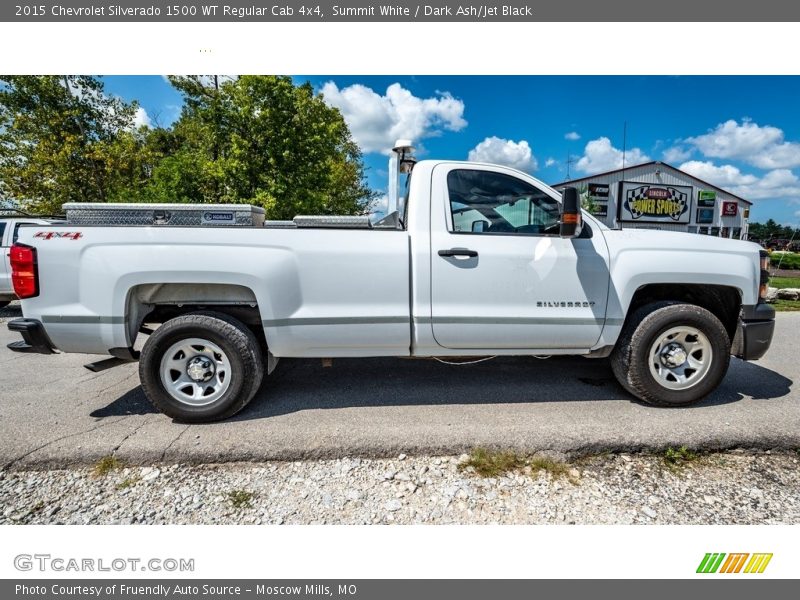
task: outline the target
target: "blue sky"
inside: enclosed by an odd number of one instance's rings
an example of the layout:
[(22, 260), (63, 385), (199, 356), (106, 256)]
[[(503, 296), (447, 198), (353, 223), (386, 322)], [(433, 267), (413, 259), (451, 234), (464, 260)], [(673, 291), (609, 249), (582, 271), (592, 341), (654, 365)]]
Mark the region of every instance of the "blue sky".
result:
[[(550, 184), (566, 179), (568, 155), (570, 175), (576, 177), (620, 167), (624, 122), (628, 122), (626, 164), (661, 159), (755, 202), (750, 220), (761, 221), (772, 218), (779, 222), (800, 226), (800, 77), (709, 76), (705, 77), (617, 76), (297, 76), (296, 82), (310, 81), (344, 115), (364, 153), (370, 186), (381, 191), (386, 189), (386, 151), (397, 137), (411, 137), (420, 149), (420, 158), (476, 159), (508, 164), (529, 172)], [(105, 76), (106, 91), (142, 105), (141, 121), (169, 125), (180, 115), (181, 98), (161, 76)]]

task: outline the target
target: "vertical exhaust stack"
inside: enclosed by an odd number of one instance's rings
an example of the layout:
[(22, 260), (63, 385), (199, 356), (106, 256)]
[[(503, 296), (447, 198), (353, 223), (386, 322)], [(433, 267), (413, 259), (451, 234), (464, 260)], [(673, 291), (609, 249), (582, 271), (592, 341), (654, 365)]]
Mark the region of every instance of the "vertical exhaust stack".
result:
[(396, 141), (389, 159), (388, 169), (389, 173), (387, 214), (392, 214), (398, 210), (400, 191), (400, 178), (403, 173), (410, 173), (414, 163), (416, 162), (412, 155), (415, 149), (412, 144), (411, 140), (400, 139)]

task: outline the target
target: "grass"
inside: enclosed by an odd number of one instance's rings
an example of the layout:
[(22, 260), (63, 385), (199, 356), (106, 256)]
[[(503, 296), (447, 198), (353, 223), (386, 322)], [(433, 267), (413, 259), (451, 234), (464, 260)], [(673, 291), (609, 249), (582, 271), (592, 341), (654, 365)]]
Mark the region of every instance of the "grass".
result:
[(779, 299), (769, 304), (774, 307), (776, 311), (788, 312), (793, 311), (800, 311), (800, 301), (796, 300), (787, 300)]
[(252, 502), (254, 495), (253, 493), (245, 490), (232, 490), (227, 493), (228, 500), (233, 507), (240, 510), (252, 507)]
[(93, 472), (94, 477), (104, 477), (113, 471), (120, 469), (122, 465), (121, 461), (113, 455), (109, 455), (102, 458), (94, 465)]
[(499, 476), (511, 471), (519, 470), (525, 467), (526, 463), (525, 459), (516, 453), (507, 451), (499, 452), (491, 452), (483, 448), (476, 448), (470, 454), (467, 460), (459, 465), (459, 470), (464, 470), (470, 467), (474, 469), (477, 474), (483, 477), (494, 477)]
[(543, 471), (550, 473), (554, 477), (569, 477), (570, 466), (565, 463), (557, 461), (544, 457), (533, 457), (528, 462), (528, 464), (534, 472)]
[[(800, 288), (800, 277), (771, 277), (769, 282), (770, 287), (781, 289), (790, 288)], [(775, 309), (777, 311), (789, 312), (790, 311), (800, 311), (800, 301), (796, 300), (791, 300), (777, 299), (770, 303)]]
[(688, 448), (684, 445), (676, 449), (672, 447), (668, 447), (664, 452), (663, 458), (664, 462), (668, 467), (675, 468), (683, 467), (692, 462), (696, 461), (699, 457), (699, 455)]
[(576, 478), (569, 476), (570, 468), (568, 464), (545, 457), (536, 456), (526, 457), (511, 451), (490, 451), (484, 448), (476, 448), (470, 454), (467, 460), (459, 464), (459, 470), (465, 470), (471, 467), (477, 475), (488, 478), (501, 476), (514, 471), (520, 471), (528, 467), (534, 472), (544, 471), (551, 474), (554, 478), (567, 477), (573, 484), (577, 484)]
[(117, 490), (121, 490), (132, 487), (140, 481), (140, 477), (136, 476), (137, 477), (128, 477), (126, 478), (115, 486)]
[(800, 269), (800, 254), (787, 252), (785, 253), (777, 252), (773, 252), (770, 257), (770, 267), (775, 269), (779, 268), (784, 269)]
[(788, 288), (800, 288), (800, 277), (771, 277), (769, 281), (769, 286), (775, 288), (781, 289)]

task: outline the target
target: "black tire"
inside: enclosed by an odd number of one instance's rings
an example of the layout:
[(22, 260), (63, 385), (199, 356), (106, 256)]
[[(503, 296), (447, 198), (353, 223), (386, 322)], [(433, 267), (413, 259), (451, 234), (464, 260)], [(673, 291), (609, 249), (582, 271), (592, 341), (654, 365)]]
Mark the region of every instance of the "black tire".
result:
[[(180, 422), (189, 423), (202, 423), (225, 419), (239, 412), (248, 404), (260, 387), (264, 373), (260, 344), (253, 333), (242, 322), (221, 313), (207, 312), (187, 314), (170, 320), (162, 325), (149, 337), (142, 350), (139, 362), (140, 380), (145, 394), (156, 409)], [(191, 405), (176, 398), (167, 390), (161, 376), (162, 360), (173, 344), (192, 338), (201, 338), (218, 346), (224, 353), (230, 363), (230, 376), (227, 389), (213, 402), (199, 406)]]
[(9, 305), (11, 301), (0, 301), (0, 309), (4, 308)]
[[(611, 365), (615, 376), (622, 386), (634, 396), (652, 405), (670, 407), (685, 406), (699, 402), (717, 387), (727, 371), (729, 365), (731, 344), (727, 331), (718, 318), (707, 310), (698, 306), (674, 301), (661, 301), (642, 306), (628, 317), (620, 337), (611, 356)], [(661, 383), (650, 369), (650, 352), (657, 340), (671, 329), (682, 326), (689, 326), (703, 333), (710, 344), (711, 354), (708, 369), (697, 382), (684, 389), (670, 389)]]

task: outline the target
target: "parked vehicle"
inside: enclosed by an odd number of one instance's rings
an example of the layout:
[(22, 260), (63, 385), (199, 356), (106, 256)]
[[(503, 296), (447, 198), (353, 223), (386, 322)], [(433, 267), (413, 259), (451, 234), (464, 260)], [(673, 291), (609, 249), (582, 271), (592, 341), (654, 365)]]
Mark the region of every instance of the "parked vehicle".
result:
[[(760, 358), (772, 343), (775, 310), (765, 303), (768, 258), (758, 245), (737, 240), (653, 230), (611, 230), (581, 209), (577, 190), (569, 187), (563, 195), (527, 174), (503, 166), (441, 160), (412, 161), (408, 142), (397, 143), (390, 168), (390, 214), (375, 224), (365, 217), (303, 217), (256, 226), (218, 226), (230, 217), (201, 215), (207, 226), (174, 226), (171, 210), (151, 206), (153, 226), (82, 225), (79, 217), (64, 225), (23, 229), (11, 253), (15, 285), (25, 316), (8, 324), (24, 338), (8, 347), (18, 352), (107, 354), (113, 357), (87, 366), (94, 371), (137, 359), (144, 392), (157, 409), (182, 422), (202, 422), (229, 417), (246, 406), (281, 357), (464, 357), (510, 355), (578, 355), (592, 358), (609, 357), (615, 377), (635, 397), (658, 406), (685, 406), (701, 400), (716, 388), (727, 371), (731, 354), (749, 361)], [(410, 173), (403, 198), (397, 192), (402, 172)], [(139, 333), (148, 335), (140, 353), (133, 347)]]
[(0, 308), (7, 306), (10, 302), (17, 299), (11, 280), (10, 248), (18, 239), (21, 227), (27, 225), (47, 225), (50, 221), (30, 216), (15, 210), (0, 210), (0, 252), (2, 256), (0, 267)]

